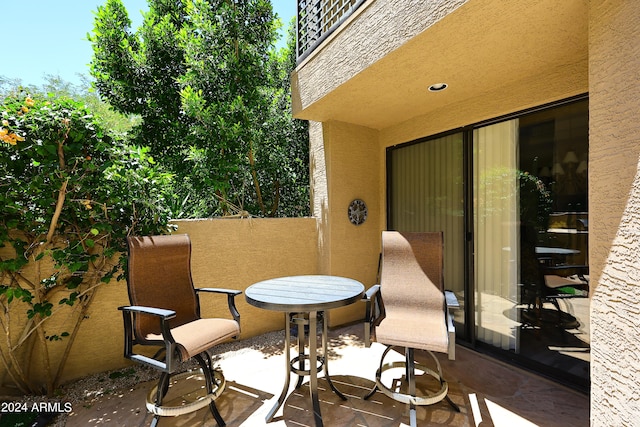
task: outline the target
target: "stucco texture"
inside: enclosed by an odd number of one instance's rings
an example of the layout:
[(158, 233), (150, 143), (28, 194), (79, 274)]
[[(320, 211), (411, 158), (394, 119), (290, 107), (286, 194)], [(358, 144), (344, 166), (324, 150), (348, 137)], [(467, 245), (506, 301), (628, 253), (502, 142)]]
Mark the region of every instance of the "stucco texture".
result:
[(637, 425), (640, 414), (640, 277), (640, 123), (638, 119), (640, 92), (640, 9), (636, 3), (622, 0), (590, 2), (589, 60), (590, 64), (590, 174), (589, 178), (591, 230), (590, 248), (591, 262), (602, 267), (592, 300), (591, 323), (592, 332), (591, 393), (591, 426)]

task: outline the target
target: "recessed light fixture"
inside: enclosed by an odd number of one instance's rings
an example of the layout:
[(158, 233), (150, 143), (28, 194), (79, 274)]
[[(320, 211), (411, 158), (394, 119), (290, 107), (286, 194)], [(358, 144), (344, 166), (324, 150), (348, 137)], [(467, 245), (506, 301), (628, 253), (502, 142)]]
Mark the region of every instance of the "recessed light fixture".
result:
[(448, 84), (444, 83), (437, 83), (430, 86), (429, 86), (428, 90), (432, 92), (437, 92), (445, 90), (448, 86)]

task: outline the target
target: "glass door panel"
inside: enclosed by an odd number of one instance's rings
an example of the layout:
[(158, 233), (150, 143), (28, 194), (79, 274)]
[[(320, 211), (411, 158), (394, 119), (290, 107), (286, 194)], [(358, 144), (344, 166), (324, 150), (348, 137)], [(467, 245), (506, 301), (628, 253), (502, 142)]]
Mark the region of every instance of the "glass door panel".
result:
[(589, 321), (587, 172), (588, 134), (588, 106), (586, 100), (521, 116), (516, 119), (476, 128), (473, 132), (473, 172), (475, 331), (477, 341), (497, 350), (510, 354), (509, 358), (545, 373), (580, 386), (589, 386)]
[(518, 351), (519, 336), (517, 304), (518, 300), (519, 259), (517, 161), (517, 136), (518, 120), (512, 120), (474, 130), (473, 134), (474, 230), (474, 260), (475, 270), (474, 274), (476, 314), (475, 322), (477, 339), (502, 349)]
[(587, 180), (588, 172), (588, 101), (583, 99), (521, 115), (514, 115), (513, 119), (475, 127), (471, 130), (419, 141), (388, 149), (388, 228), (403, 231), (443, 231), (445, 238), (445, 286), (456, 293), (462, 307), (456, 314), (458, 338), (503, 356), (514, 362), (579, 387), (588, 387), (590, 368), (588, 218)]

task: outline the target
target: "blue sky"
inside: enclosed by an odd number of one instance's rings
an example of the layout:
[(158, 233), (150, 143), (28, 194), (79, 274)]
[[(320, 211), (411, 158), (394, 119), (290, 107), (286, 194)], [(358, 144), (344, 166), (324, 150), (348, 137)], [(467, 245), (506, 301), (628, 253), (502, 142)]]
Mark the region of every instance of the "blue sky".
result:
[[(3, 16), (2, 43), (2, 59), (0, 59), (0, 76), (12, 79), (20, 79), (23, 85), (39, 85), (43, 83), (45, 74), (60, 76), (63, 80), (76, 84), (80, 82), (79, 74), (88, 75), (88, 67), (92, 54), (91, 44), (86, 40), (93, 27), (94, 11), (107, 0), (0, 0), (0, 10)], [(142, 23), (142, 11), (148, 10), (147, 0), (122, 0), (129, 14), (134, 29)], [(282, 20), (286, 26), (296, 12), (296, 0), (272, 0), (274, 11)]]

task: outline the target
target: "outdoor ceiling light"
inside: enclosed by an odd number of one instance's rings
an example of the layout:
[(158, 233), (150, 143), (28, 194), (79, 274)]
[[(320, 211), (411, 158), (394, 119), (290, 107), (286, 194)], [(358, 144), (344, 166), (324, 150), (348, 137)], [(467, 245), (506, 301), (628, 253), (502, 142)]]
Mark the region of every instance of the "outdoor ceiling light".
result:
[(448, 86), (448, 84), (444, 83), (436, 83), (429, 86), (428, 90), (432, 92), (437, 92), (445, 90)]

